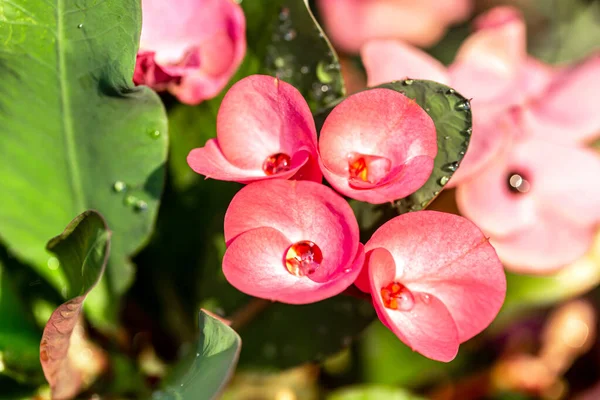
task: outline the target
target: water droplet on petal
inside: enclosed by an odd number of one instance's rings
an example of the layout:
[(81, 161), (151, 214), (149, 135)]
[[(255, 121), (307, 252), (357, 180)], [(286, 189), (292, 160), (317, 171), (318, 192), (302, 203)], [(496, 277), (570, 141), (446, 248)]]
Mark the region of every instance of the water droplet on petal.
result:
[(267, 157), (263, 163), (262, 168), (266, 175), (268, 176), (283, 172), (290, 171), (291, 160), (290, 156), (284, 153), (277, 153)]
[(113, 185), (113, 190), (118, 193), (123, 191), (126, 190), (127, 186), (125, 182), (121, 181), (115, 181)]
[(372, 155), (368, 155), (352, 152), (347, 155), (349, 180), (352, 183), (356, 184), (365, 183), (376, 184), (381, 181), (387, 176), (391, 169), (391, 160), (385, 157)]
[(59, 268), (60, 264), (58, 258), (54, 257), (50, 257), (47, 262), (47, 265), (50, 270), (56, 270)]
[(345, 270), (344, 268), (344, 273), (349, 273), (353, 270), (350, 268), (346, 268)]
[(449, 179), (449, 177), (447, 176), (442, 176), (439, 181), (439, 184), (442, 186), (446, 185), (448, 183)]
[(414, 297), (411, 291), (402, 284), (398, 282), (392, 282), (381, 289), (381, 296), (385, 307), (393, 310), (408, 311), (414, 307), (415, 301)]
[(309, 275), (315, 272), (320, 265), (323, 259), (322, 251), (314, 242), (308, 241), (299, 241), (290, 246), (286, 253), (285, 260), (286, 267), (291, 274), (301, 277)]
[(512, 193), (521, 194), (529, 192), (531, 186), (528, 180), (524, 178), (523, 174), (515, 173), (510, 173), (508, 179), (508, 183), (509, 189)]
[(421, 295), (421, 297), (422, 301), (426, 304), (430, 304), (431, 300), (431, 296), (428, 294), (425, 293)]

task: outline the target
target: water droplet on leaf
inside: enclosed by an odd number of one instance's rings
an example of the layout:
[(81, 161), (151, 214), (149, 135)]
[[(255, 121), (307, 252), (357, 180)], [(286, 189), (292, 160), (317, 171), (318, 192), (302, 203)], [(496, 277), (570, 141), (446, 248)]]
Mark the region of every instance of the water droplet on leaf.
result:
[(414, 80), (412, 79), (405, 79), (403, 82), (404, 85), (409, 86), (413, 84), (414, 82)]
[(127, 188), (127, 186), (125, 182), (121, 181), (116, 181), (113, 185), (113, 190), (118, 193), (121, 192), (125, 191)]
[(146, 211), (148, 207), (148, 203), (142, 200), (137, 200), (135, 203), (134, 207), (136, 211), (140, 212), (142, 211)]
[(455, 109), (461, 111), (468, 111), (471, 109), (470, 102), (467, 100), (464, 101), (456, 104)]
[(124, 200), (124, 204), (128, 206), (132, 206), (138, 201), (137, 197), (136, 197), (132, 195), (127, 195)]
[(309, 275), (315, 272), (320, 265), (323, 259), (322, 251), (314, 242), (308, 241), (300, 241), (293, 244), (287, 251), (285, 259), (286, 267), (291, 274), (301, 277)]
[(459, 163), (457, 162), (453, 162), (447, 164), (442, 167), (443, 170), (452, 172), (456, 171), (459, 166)]
[(447, 176), (442, 176), (439, 181), (439, 184), (442, 186), (446, 185), (448, 183), (449, 179), (449, 177)]
[(78, 30), (79, 29), (83, 28), (83, 24), (81, 23), (77, 25)]
[(54, 257), (50, 257), (47, 262), (47, 265), (50, 270), (56, 270), (60, 267), (60, 263), (58, 258)]
[(161, 135), (160, 131), (158, 130), (150, 130), (149, 129), (148, 134), (152, 139), (158, 139)]

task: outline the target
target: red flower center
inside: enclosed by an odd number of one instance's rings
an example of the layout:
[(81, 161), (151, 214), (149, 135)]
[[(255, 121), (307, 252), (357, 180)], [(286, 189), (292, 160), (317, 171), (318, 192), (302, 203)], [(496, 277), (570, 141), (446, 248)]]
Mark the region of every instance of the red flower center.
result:
[(286, 254), (285, 260), (288, 271), (292, 274), (298, 276), (305, 276), (314, 273), (320, 265), (323, 259), (322, 251), (316, 244), (310, 241), (299, 241), (291, 245)]
[(388, 174), (391, 168), (391, 162), (388, 158), (384, 157), (369, 155), (365, 155), (358, 153), (350, 153), (347, 155), (348, 163), (348, 170), (350, 182), (376, 184), (385, 178)]
[(415, 301), (414, 297), (411, 291), (402, 284), (398, 282), (391, 282), (386, 286), (381, 288), (381, 296), (385, 307), (394, 310), (409, 311), (414, 307)]
[(291, 159), (290, 156), (284, 153), (277, 153), (267, 157), (263, 163), (262, 168), (266, 175), (270, 176), (282, 172), (287, 172), (290, 168)]

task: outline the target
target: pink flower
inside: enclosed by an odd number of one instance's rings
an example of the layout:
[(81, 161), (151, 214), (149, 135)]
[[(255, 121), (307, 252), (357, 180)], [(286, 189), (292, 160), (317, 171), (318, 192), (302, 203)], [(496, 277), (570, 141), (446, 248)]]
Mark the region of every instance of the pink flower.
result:
[(360, 290), (371, 293), (374, 306), (381, 321), (412, 349), (432, 359), (448, 362), (456, 356), (460, 344), (475, 336), (488, 326), (497, 314), (504, 300), (506, 289), (506, 282), (501, 264), (493, 248), (483, 234), (474, 224), (459, 216), (431, 211), (423, 211), (401, 215), (389, 221), (377, 230), (364, 247), (367, 254), (365, 266), (356, 283)]
[(208, 178), (245, 183), (266, 179), (283, 178), (305, 179), (321, 182), (322, 177), (318, 164), (316, 128), (310, 109), (301, 94), (290, 84), (269, 76), (253, 75), (238, 81), (225, 95), (217, 115), (217, 138), (208, 140), (204, 147), (191, 150), (186, 160), (192, 169)]
[(357, 52), (364, 43), (371, 39), (401, 39), (419, 46), (429, 46), (441, 39), (448, 25), (462, 21), (470, 15), (472, 6), (472, 0), (322, 0), (317, 2), (328, 34), (336, 46), (344, 51), (353, 53)]
[(407, 78), (433, 80), (450, 86), (456, 89), (463, 95), (472, 99), (471, 104), (473, 111), (473, 131), (467, 153), (448, 186), (456, 185), (474, 175), (495, 156), (507, 140), (507, 136), (498, 127), (497, 119), (513, 107), (524, 104), (540, 95), (549, 84), (553, 75), (553, 69), (527, 57), (525, 24), (518, 10), (508, 7), (498, 7), (477, 18), (475, 25), (478, 30), (463, 43), (452, 65), (448, 69), (433, 58), (422, 51), (397, 41), (373, 41), (366, 44), (361, 51), (364, 64), (367, 70), (369, 86)]
[(246, 51), (245, 26), (245, 18), (241, 7), (232, 0), (179, 0), (175, 2), (160, 0), (142, 0), (143, 23), (140, 44), (134, 76), (134, 83), (147, 85), (156, 90), (168, 90), (184, 103), (193, 104), (215, 97), (225, 86), (242, 61)]
[(392, 201), (405, 197), (418, 189), (426, 182), (432, 171), (437, 149), (436, 133), (434, 123), (424, 110), (413, 100), (395, 91), (388, 89), (373, 89), (351, 95), (333, 109), (327, 118), (321, 130), (319, 141), (320, 165), (324, 175), (331, 185), (339, 192), (352, 198), (376, 204)]
[(352, 284), (358, 275), (364, 261), (364, 248), (359, 242), (359, 229), (352, 210), (346, 201), (326, 186), (308, 181), (292, 181), (276, 179), (249, 184), (239, 191), (230, 204), (225, 217), (224, 228), (225, 239), (228, 247), (223, 260), (223, 271), (228, 281), (239, 290), (250, 295), (275, 301), (294, 304), (304, 304), (319, 301), (340, 293)]

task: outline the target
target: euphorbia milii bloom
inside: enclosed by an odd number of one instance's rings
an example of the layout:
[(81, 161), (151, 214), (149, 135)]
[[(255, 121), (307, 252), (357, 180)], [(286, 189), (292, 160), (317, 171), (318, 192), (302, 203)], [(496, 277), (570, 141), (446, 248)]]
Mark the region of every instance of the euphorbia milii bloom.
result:
[(471, 12), (472, 0), (318, 0), (319, 11), (324, 20), (326, 30), (335, 45), (346, 52), (357, 53), (363, 43), (371, 39), (400, 39), (419, 46), (430, 46), (439, 40), (445, 32), (448, 25), (459, 22), (467, 18)]
[(356, 282), (359, 289), (371, 293), (372, 300), (380, 320), (406, 344), (414, 350), (430, 358), (446, 362), (452, 360), (458, 352), (459, 344), (468, 340), (486, 328), (496, 316), (504, 300), (506, 289), (506, 282), (501, 262), (485, 236), (475, 225), (466, 219), (455, 215), (431, 211), (423, 211), (401, 215), (389, 221), (377, 230), (365, 245), (366, 257), (365, 267)]
[(393, 90), (387, 89), (372, 89), (351, 95), (334, 108), (324, 122), (319, 139), (319, 161), (324, 175), (331, 185), (341, 193), (355, 199), (376, 204), (393, 201), (410, 195), (422, 186), (431, 174), (437, 150), (437, 143), (435, 125), (427, 113), (413, 100)]
[(245, 27), (245, 18), (241, 7), (232, 0), (178, 0), (173, 2), (162, 0), (142, 0), (143, 22), (139, 49), (134, 77), (134, 83), (147, 85), (156, 90), (168, 90), (184, 103), (195, 104), (214, 97), (223, 89), (242, 61), (246, 50)]
[(361, 50), (363, 62), (367, 71), (369, 85), (374, 86), (382, 83), (408, 78), (433, 80), (450, 86), (456, 89), (463, 95), (471, 99), (471, 106), (473, 110), (473, 129), (468, 150), (460, 166), (450, 181), (449, 186), (454, 186), (474, 175), (488, 162), (494, 157), (508, 139), (499, 128), (497, 118), (513, 107), (525, 104), (540, 95), (550, 82), (554, 71), (531, 58), (527, 57), (525, 24), (518, 10), (510, 7), (497, 7), (477, 18), (475, 22), (476, 31), (462, 44), (452, 65), (448, 68), (424, 52), (401, 42), (392, 40), (373, 41), (366, 44)]
[(227, 248), (223, 261), (223, 272), (228, 281), (239, 290), (250, 295), (275, 301), (294, 304), (304, 304), (319, 301), (340, 293), (354, 282), (364, 262), (364, 247), (359, 242), (358, 224), (348, 203), (328, 187), (309, 181), (293, 181), (277, 179), (253, 183), (240, 190), (230, 204), (225, 217), (224, 230)]
[(317, 159), (317, 141), (315, 124), (310, 109), (301, 94), (291, 85), (273, 77), (261, 75), (252, 75), (237, 82), (226, 94), (219, 109), (216, 122), (217, 138), (208, 140), (204, 147), (192, 150), (189, 154), (187, 160), (192, 169), (208, 178), (245, 183), (266, 179), (281, 178), (305, 179), (320, 182), (322, 178)]

